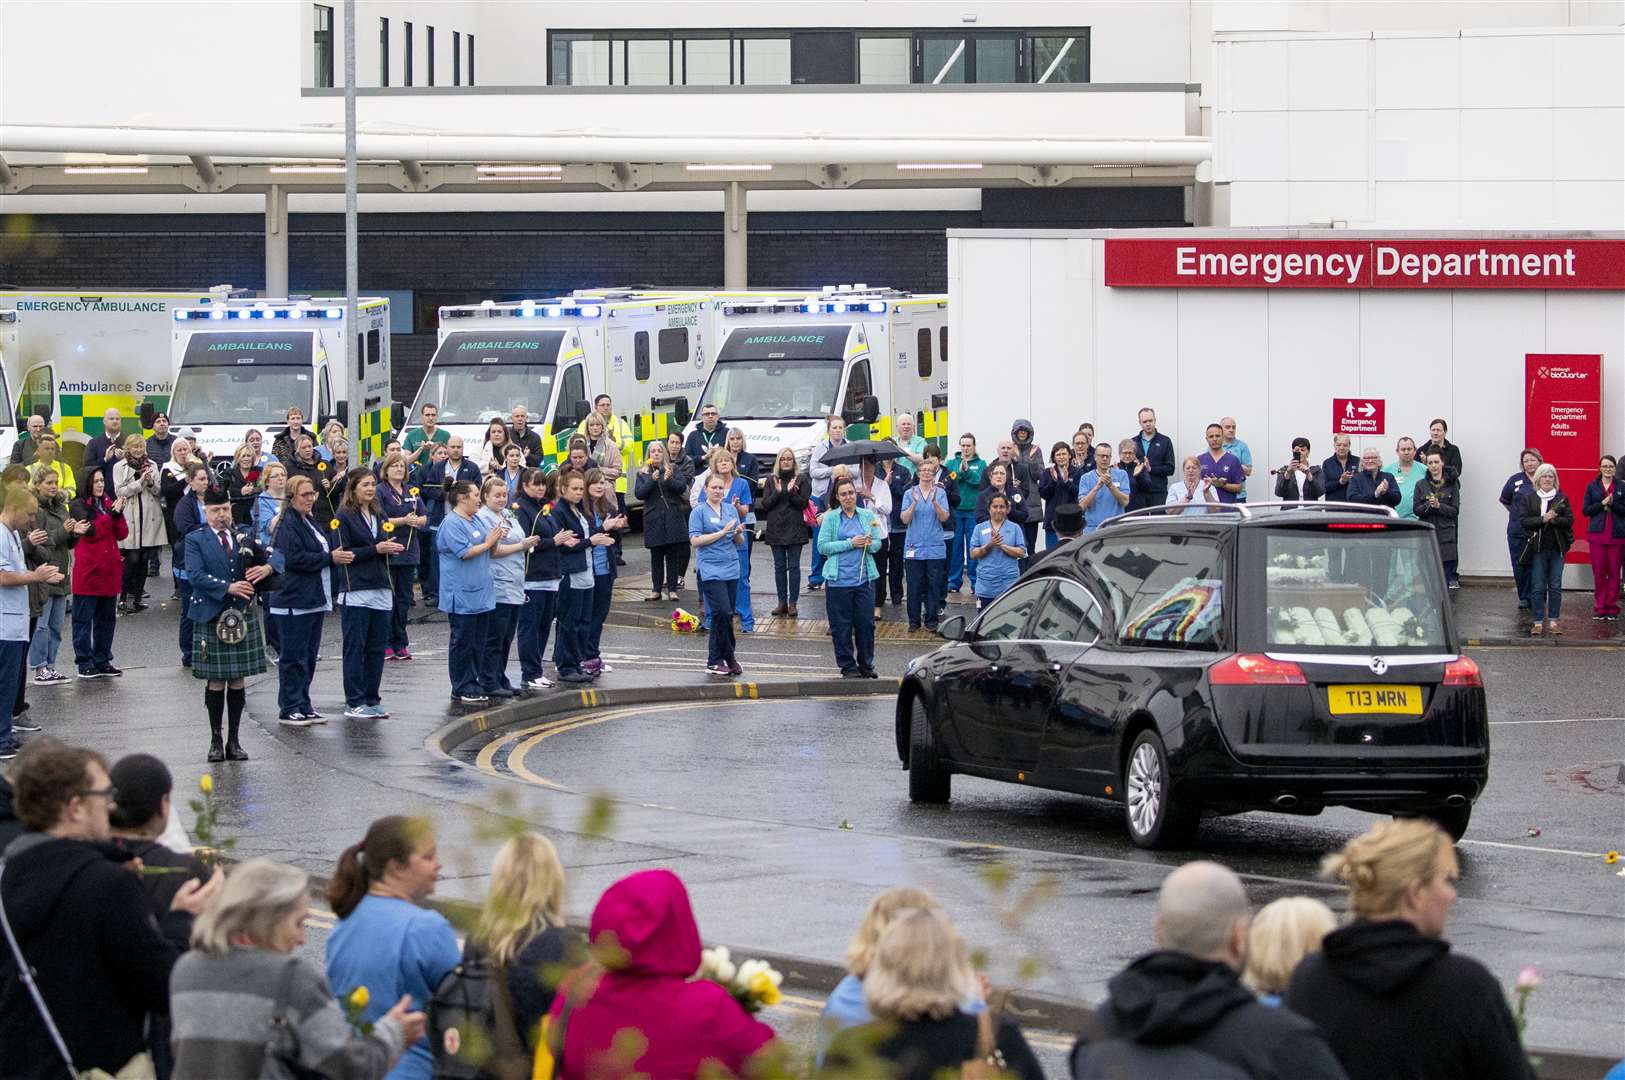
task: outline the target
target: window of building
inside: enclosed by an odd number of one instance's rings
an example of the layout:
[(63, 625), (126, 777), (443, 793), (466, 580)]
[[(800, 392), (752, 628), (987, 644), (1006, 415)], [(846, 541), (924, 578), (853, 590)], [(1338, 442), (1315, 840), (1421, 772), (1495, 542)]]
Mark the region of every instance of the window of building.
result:
[(475, 36), (471, 33), (467, 35), (466, 50), (467, 85), (472, 86), (476, 85), (475, 74)]
[(863, 34), (858, 40), (858, 82), (870, 85), (898, 85), (911, 83), (913, 41), (906, 35), (881, 35)]
[(672, 56), (672, 41), (668, 38), (653, 39), (632, 39), (625, 42), (625, 85), (640, 86), (673, 85)]
[(855, 82), (855, 63), (852, 34), (848, 31), (810, 30), (796, 32), (792, 35), (791, 64), (792, 83), (796, 84), (833, 85), (851, 84)]
[(1089, 81), (1088, 60), (1088, 38), (1086, 30), (1070, 34), (1050, 36), (1035, 36), (1030, 39), (1031, 58), (1028, 67), (1032, 81), (1041, 84), (1064, 83), (1085, 83)]
[(611, 84), (611, 43), (608, 33), (560, 33), (551, 34), (549, 80), (552, 85), (602, 86)]
[(426, 25), (426, 85), (431, 86), (436, 85), (436, 33), (434, 25)]
[(917, 333), (917, 373), (920, 378), (928, 378), (932, 371), (932, 334), (930, 328), (920, 328)]
[(684, 38), (677, 43), (682, 52), (682, 84), (691, 86), (710, 85), (730, 85), (733, 81), (733, 44), (727, 36), (711, 38)]
[(334, 86), (333, 10), (331, 6), (313, 5), (313, 85), (318, 88), (330, 88)]
[(634, 334), (634, 377), (638, 382), (646, 381), (650, 375), (650, 352), (649, 333), (645, 331), (640, 331)]
[(659, 355), (659, 363), (665, 365), (683, 363), (689, 359), (689, 347), (688, 330), (685, 326), (660, 330), (658, 339)]
[(410, 87), (414, 85), (414, 24), (409, 21), (403, 21), (404, 42), (403, 57), (403, 86)]
[(954, 31), (919, 33), (916, 38), (914, 82), (924, 84), (1008, 83), (1025, 81), (1025, 67), (1021, 33), (1006, 32), (970, 34)]
[(390, 30), (388, 18), (379, 18), (379, 86), (384, 87), (390, 86)]
[(461, 33), (457, 31), (452, 31), (452, 62), (453, 86), (461, 86)]
[(740, 59), (735, 80), (738, 85), (791, 85), (792, 72), (791, 41), (786, 37), (749, 37), (738, 41)]

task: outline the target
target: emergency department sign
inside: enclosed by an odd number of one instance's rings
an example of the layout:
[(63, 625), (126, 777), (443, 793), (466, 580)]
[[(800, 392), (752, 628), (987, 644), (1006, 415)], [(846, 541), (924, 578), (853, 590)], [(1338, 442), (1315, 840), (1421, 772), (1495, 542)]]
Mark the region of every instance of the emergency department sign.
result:
[(1385, 399), (1343, 398), (1333, 398), (1333, 433), (1355, 435), (1382, 435), (1385, 431)]

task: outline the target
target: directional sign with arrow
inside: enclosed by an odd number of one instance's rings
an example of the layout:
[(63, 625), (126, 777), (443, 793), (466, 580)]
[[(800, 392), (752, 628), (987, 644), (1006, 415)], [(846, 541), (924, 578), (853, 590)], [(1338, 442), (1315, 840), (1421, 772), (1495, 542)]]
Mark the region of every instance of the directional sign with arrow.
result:
[(1354, 435), (1383, 435), (1385, 425), (1385, 399), (1333, 398), (1333, 432)]

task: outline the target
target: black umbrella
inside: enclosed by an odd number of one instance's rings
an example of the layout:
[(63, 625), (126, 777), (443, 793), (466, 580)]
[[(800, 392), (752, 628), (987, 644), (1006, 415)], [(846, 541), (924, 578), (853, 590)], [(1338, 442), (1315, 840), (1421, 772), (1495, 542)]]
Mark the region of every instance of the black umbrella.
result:
[(827, 451), (821, 459), (823, 464), (832, 466), (838, 464), (855, 464), (864, 459), (876, 461), (898, 459), (908, 455), (892, 441), (857, 440), (848, 442)]

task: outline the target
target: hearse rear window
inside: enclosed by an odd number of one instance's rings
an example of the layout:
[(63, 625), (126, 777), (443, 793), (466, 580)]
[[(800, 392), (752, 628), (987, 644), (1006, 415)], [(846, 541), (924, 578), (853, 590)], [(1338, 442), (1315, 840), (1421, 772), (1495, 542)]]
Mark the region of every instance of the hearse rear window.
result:
[(1448, 645), (1442, 610), (1445, 594), (1440, 560), (1427, 531), (1351, 525), (1335, 527), (1267, 532), (1264, 546), (1267, 641), (1273, 646), (1410, 647), (1444, 650)]
[(1098, 578), (1113, 619), (1118, 644), (1205, 649), (1219, 649), (1224, 638), (1223, 555), (1217, 543), (1208, 537), (1168, 536), (1101, 541), (1091, 549), (1084, 560)]

